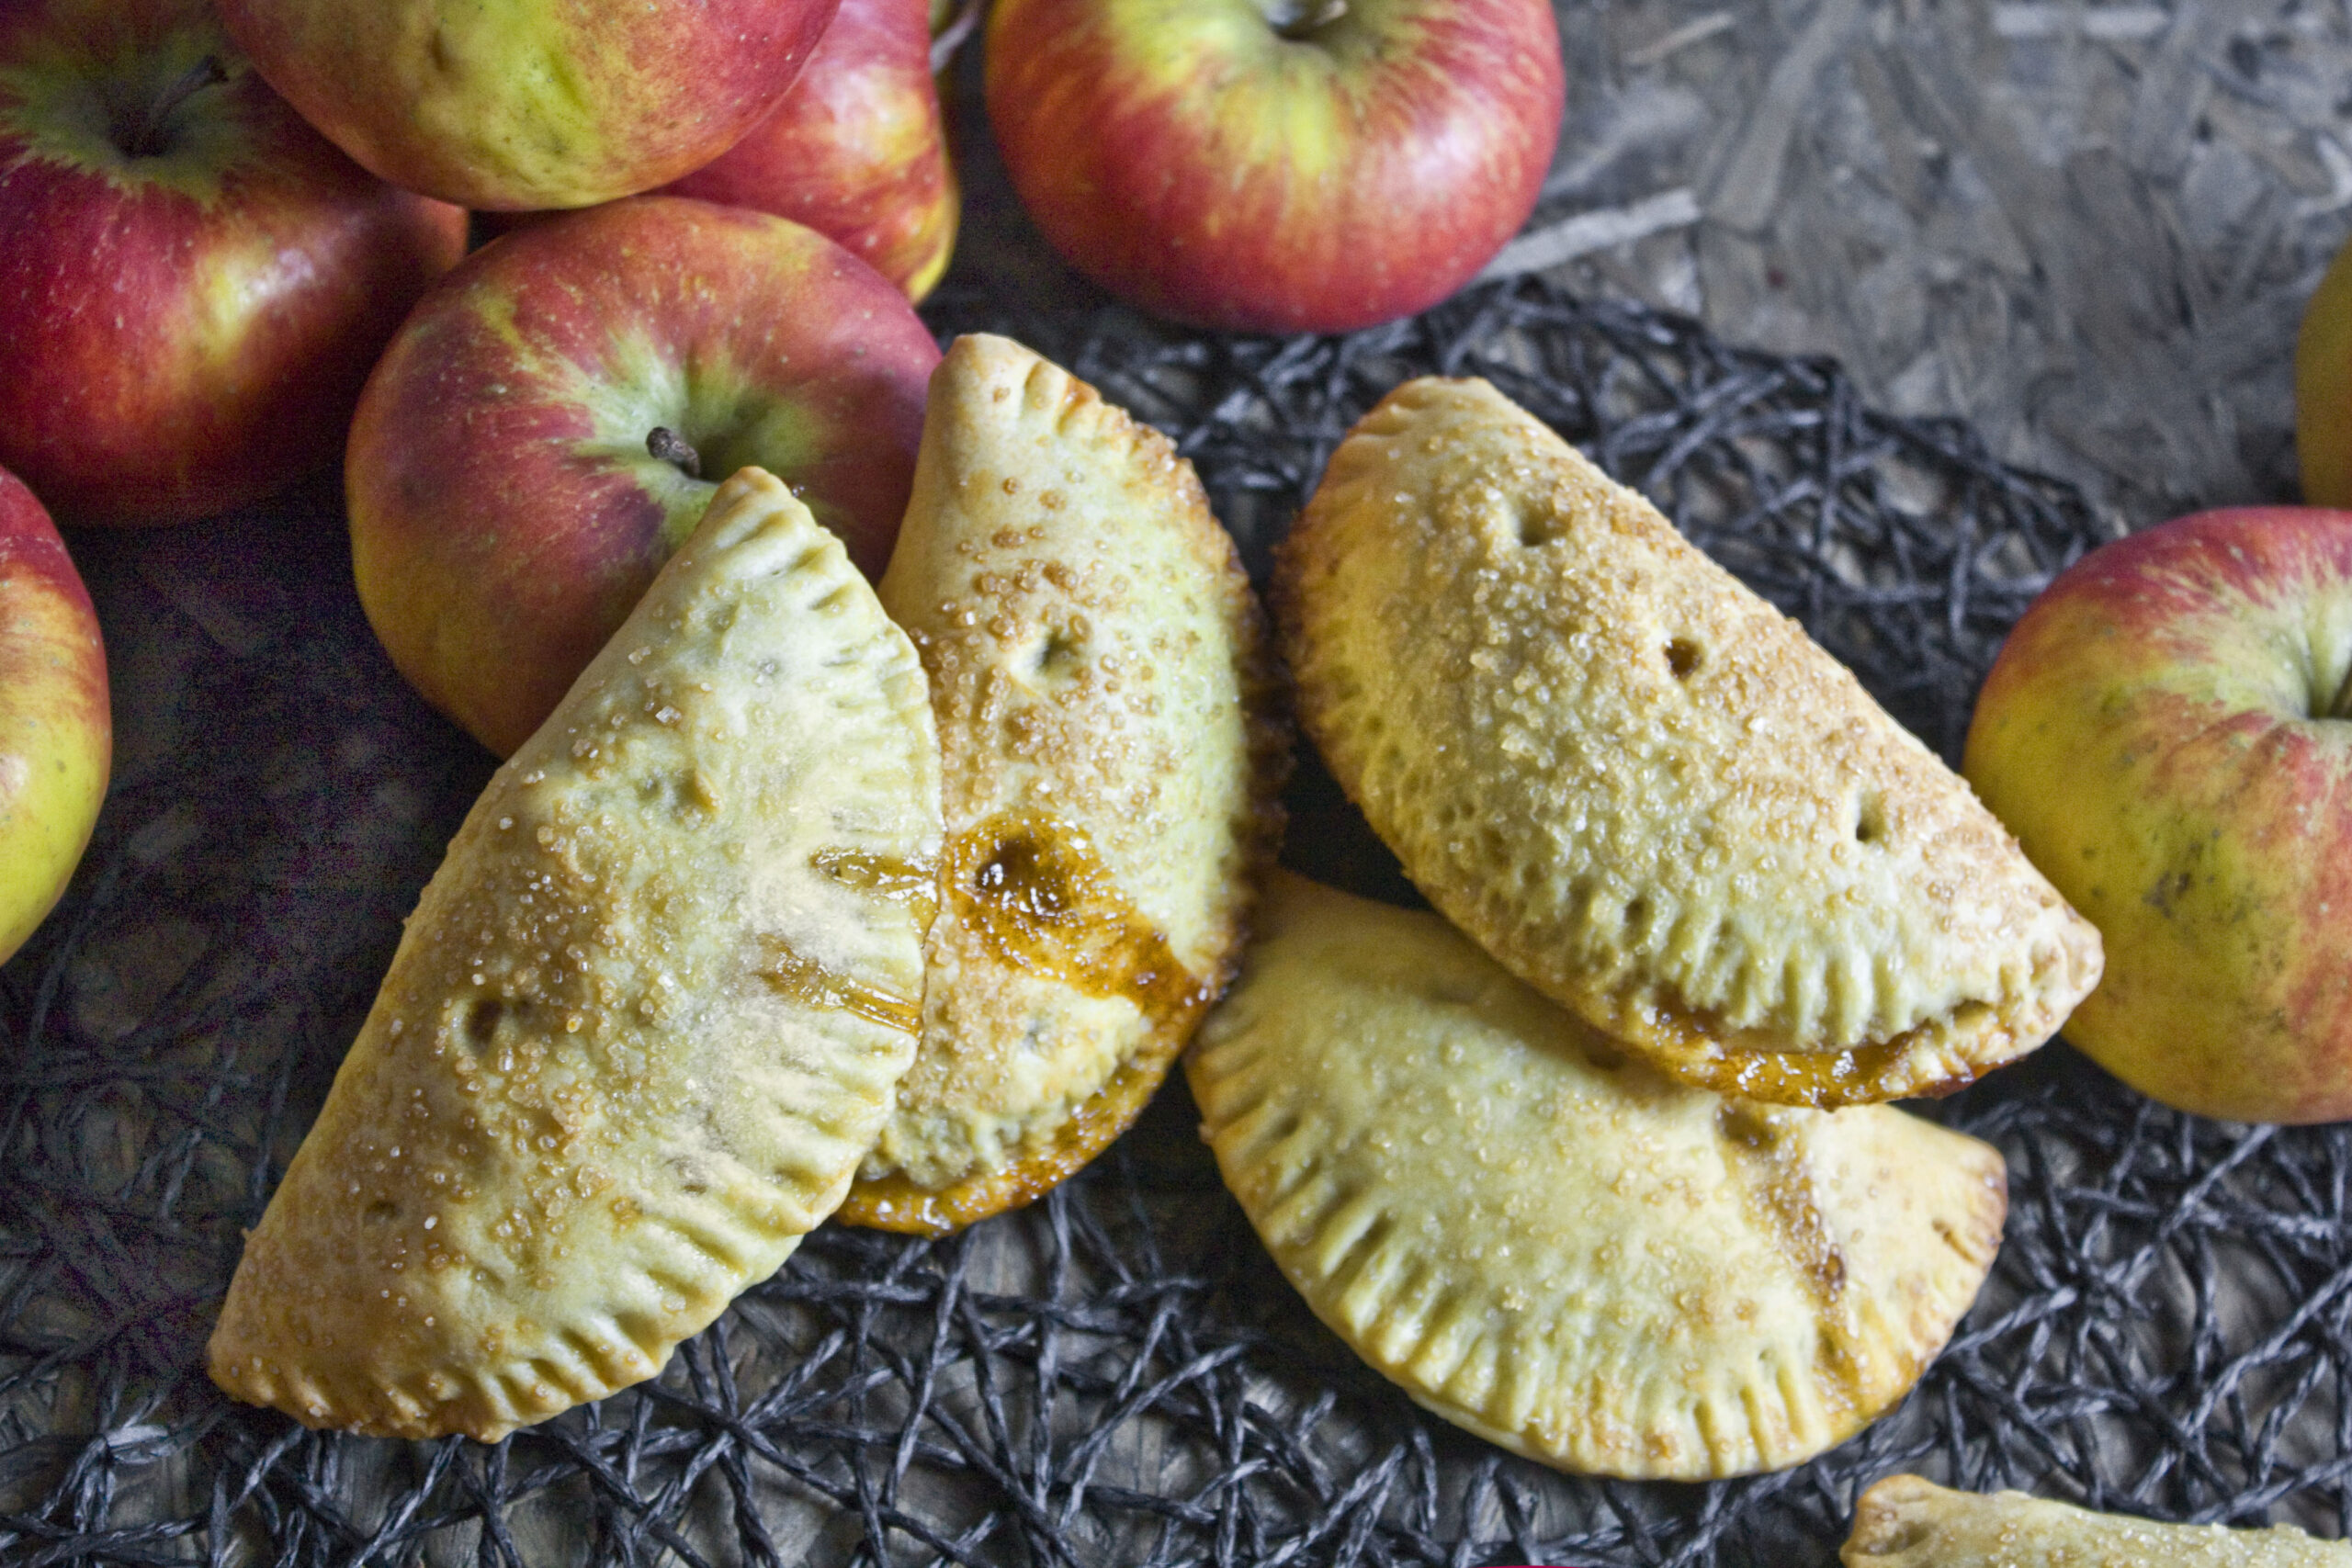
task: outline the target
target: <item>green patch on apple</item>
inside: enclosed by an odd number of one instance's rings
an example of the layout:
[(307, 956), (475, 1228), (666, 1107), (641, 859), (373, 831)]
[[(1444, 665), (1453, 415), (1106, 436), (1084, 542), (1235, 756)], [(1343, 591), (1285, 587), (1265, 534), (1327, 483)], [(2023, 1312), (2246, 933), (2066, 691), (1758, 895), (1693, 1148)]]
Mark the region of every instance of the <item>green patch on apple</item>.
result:
[[(699, 524), (720, 481), (747, 466), (781, 473), (804, 473), (823, 456), (824, 434), (806, 412), (764, 391), (752, 367), (729, 362), (684, 361), (663, 350), (643, 331), (617, 332), (595, 372), (568, 363), (560, 371), (592, 423), (592, 434), (571, 446), (582, 464), (626, 471), (663, 511), (662, 551), (674, 551)], [(820, 523), (839, 533), (845, 521), (842, 508), (828, 497), (804, 498)], [(551, 390), (566, 384), (550, 378)]]

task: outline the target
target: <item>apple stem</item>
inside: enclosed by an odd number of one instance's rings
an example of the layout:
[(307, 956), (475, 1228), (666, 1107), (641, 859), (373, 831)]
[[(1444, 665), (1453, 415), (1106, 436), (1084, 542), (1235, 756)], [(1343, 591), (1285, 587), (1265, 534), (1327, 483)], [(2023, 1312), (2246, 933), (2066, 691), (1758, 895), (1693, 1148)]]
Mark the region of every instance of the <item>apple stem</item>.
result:
[(953, 17), (932, 41), (930, 58), (931, 69), (935, 75), (944, 73), (952, 62), (957, 51), (977, 26), (982, 7), (982, 0), (961, 0)]
[(1290, 41), (1305, 41), (1319, 29), (1345, 16), (1349, 9), (1349, 0), (1285, 0), (1269, 18), (1279, 37)]
[(216, 56), (206, 55), (174, 81), (148, 106), (122, 141), (125, 152), (133, 158), (157, 156), (169, 150), (164, 133), (172, 115), (195, 93), (227, 81), (227, 73)]
[(649, 453), (655, 458), (676, 465), (688, 478), (698, 479), (702, 477), (700, 457), (696, 450), (667, 427), (654, 427), (649, 434), (646, 443)]

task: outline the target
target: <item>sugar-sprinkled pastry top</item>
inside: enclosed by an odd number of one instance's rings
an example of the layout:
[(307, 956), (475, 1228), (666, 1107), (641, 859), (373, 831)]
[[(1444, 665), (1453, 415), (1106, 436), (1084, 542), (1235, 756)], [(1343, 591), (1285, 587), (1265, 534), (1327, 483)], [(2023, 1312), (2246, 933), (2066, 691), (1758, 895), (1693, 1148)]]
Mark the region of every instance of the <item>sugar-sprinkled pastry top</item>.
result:
[(704, 521), (543, 727), (494, 774), (412, 916), (373, 1010), (245, 1251), (211, 1344), (211, 1373), (229, 1393), (318, 1425), (413, 1438), (462, 1431), (483, 1441), (655, 1374), (673, 1346), (708, 1325), (740, 1290), (768, 1276), (839, 1201), (912, 1054), (939, 827), (936, 743), (916, 655), (833, 539), (773, 476), (747, 468), (719, 489)]
[(1399, 387), (1345, 438), (1283, 553), (1275, 591), (1302, 722), (1340, 781), (1430, 900), (1514, 972), (1684, 1081), (1782, 1103), (1837, 1105), (1951, 1089), (2042, 1043), (2098, 978), (2098, 934), (2064, 902), (1963, 783), (1877, 706), (1849, 673), (1784, 616), (1686, 542), (1642, 496), (1610, 480), (1557, 435), (1482, 381), (1422, 379)]
[(1028, 349), (1002, 338), (971, 335), (955, 343), (933, 378), (910, 506), (880, 593), (915, 641), (929, 676), (941, 744), (946, 836), (919, 1055), (842, 1217), (933, 1235), (1038, 1196), (1101, 1150), (1135, 1118), (1232, 970), (1256, 874), (1272, 854), (1286, 736), (1268, 716), (1269, 671), (1262, 621), (1228, 536), (1212, 515), (1194, 474), (1168, 441)]
[(1850, 1435), (1909, 1390), (1975, 1295), (1996, 1254), (2006, 1204), (2003, 1162), (1989, 1146), (1883, 1105), (1828, 1111), (1762, 1105), (1674, 1084), (1516, 979), (1435, 916), (1374, 904), (1281, 874), (1267, 896), (1242, 975), (1185, 1060), (1223, 1176), (1284, 1272), (1321, 1320), (1428, 1409), (1490, 1440), (1564, 1470), (1627, 1477), (1705, 1479), (1795, 1464)]

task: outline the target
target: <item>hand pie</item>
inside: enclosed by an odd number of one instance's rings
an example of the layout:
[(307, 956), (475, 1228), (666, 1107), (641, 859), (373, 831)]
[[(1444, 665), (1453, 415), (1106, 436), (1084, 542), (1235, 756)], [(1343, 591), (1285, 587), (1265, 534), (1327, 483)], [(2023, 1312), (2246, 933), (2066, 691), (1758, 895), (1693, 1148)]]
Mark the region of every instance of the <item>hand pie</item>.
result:
[(546, 723), (494, 775), (421, 898), (365, 1026), (245, 1250), (211, 1344), (211, 1373), (228, 1393), (318, 1425), (415, 1438), (461, 1431), (483, 1441), (654, 1374), (673, 1345), (707, 1325), (742, 1288), (768, 1276), (839, 1201), (911, 1056), (938, 824), (937, 747), (917, 658), (834, 540), (771, 475), (745, 469), (718, 490), (707, 517)]
[(1513, 972), (1686, 1083), (1780, 1102), (1829, 1106), (1950, 1090), (2042, 1043), (2099, 977), (2100, 943), (1956, 776), (1876, 706), (1846, 669), (1677, 534), (1661, 515), (1484, 382), (1423, 379), (1394, 391), (1344, 440), (1282, 554), (1275, 590), (1302, 721), (1340, 781), (1431, 902)]
[(953, 344), (933, 380), (910, 506), (879, 594), (922, 653), (941, 740), (945, 833), (919, 1054), (842, 1217), (888, 1228), (936, 1235), (1036, 1197), (1089, 1160), (1135, 1118), (1231, 973), (1256, 873), (1277, 834), (1282, 733), (1262, 716), (1267, 678), (1261, 618), (1233, 549), (1190, 468), (1167, 441), (1024, 347), (999, 337), (966, 336)]
[(1829, 1112), (1760, 1104), (1679, 1086), (1629, 1056), (1508, 974), (1434, 916), (1370, 903), (1278, 873), (1241, 976), (1187, 1056), (1187, 1072), (1224, 1178), (1276, 1260), (1316, 1314), (1372, 1365), (1434, 1414), (1492, 1441), (1562, 1470), (1633, 1478), (1702, 1480), (1795, 1464), (1849, 1436), (1908, 1391), (1975, 1295), (1995, 1256), (2005, 1211), (2004, 1166), (1989, 1146), (1883, 1106)]
[(1859, 1498), (1852, 1533), (1840, 1554), (1846, 1568), (2352, 1568), (2352, 1545), (2315, 1539), (2288, 1527), (2235, 1530), (2218, 1526), (2170, 1525), (2091, 1511), (2009, 1491), (1989, 1495), (1948, 1490), (1913, 1475), (1896, 1474), (1881, 1480)]

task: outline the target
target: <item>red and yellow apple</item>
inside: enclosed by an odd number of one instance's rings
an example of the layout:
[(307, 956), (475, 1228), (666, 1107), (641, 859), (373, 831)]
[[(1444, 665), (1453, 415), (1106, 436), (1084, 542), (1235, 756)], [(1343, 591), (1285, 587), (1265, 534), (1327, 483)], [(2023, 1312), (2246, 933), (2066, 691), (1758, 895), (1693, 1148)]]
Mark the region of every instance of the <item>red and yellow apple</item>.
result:
[(2007, 638), (1980, 695), (1965, 750), (1965, 774), (2059, 891), (2100, 929), (2108, 958), (2104, 979), (2064, 1028), (2065, 1037), (2128, 1083), (2180, 1110), (2241, 1121), (2306, 1122), (2352, 1118), (2352, 512), (2253, 507), (2193, 515), (2108, 545), (2071, 567), (2034, 603)]
[(2294, 362), (2295, 434), (2304, 499), (2312, 504), (2332, 507), (2352, 506), (2352, 243), (2338, 251), (2306, 308), (2301, 322)]
[(91, 600), (46, 510), (18, 479), (0, 469), (0, 962), (18, 949), (61, 897), (87, 843), (106, 792), (111, 756), (109, 694), (104, 650)]
[(768, 215), (678, 197), (643, 197), (543, 220), (493, 242), (469, 258), (420, 304), (386, 352), (361, 399), (346, 451), (346, 488), (358, 594), (395, 666), (435, 705), (502, 756), (532, 733), (699, 519), (718, 481), (748, 464), (783, 476), (871, 576), (886, 564), (910, 491), (929, 376), (940, 352), (903, 295), (869, 267), (813, 231)]
[(801, 74), (773, 114), (718, 160), (666, 187), (671, 193), (762, 210), (800, 222), (833, 239), (920, 301), (946, 268), (957, 228), (958, 192), (948, 157), (940, 98), (932, 73), (929, 0), (842, 0), (839, 11)]
[(1555, 19), (1547, 0), (999, 0), (985, 33), (987, 114), (1020, 199), (1057, 250), (1111, 291), (1159, 314), (1210, 327), (1258, 331), (1341, 331), (1402, 316), (1433, 304), (1468, 280), (1522, 224), (1532, 209), (1560, 130), (1565, 82)]
[(224, 21), (269, 82), (330, 139), (368, 169), (402, 186), (469, 207), (502, 209), (582, 207), (656, 187), (717, 157), (765, 116), (793, 83), (832, 15), (836, 0), (218, 0)]
[(229, 42), (204, 0), (33, 0), (0, 9), (0, 457), (69, 522), (160, 523), (209, 514), (274, 491), (300, 472), (332, 461), (369, 366), (409, 307), (464, 251), (465, 213), (385, 185), (342, 156), (276, 96)]

